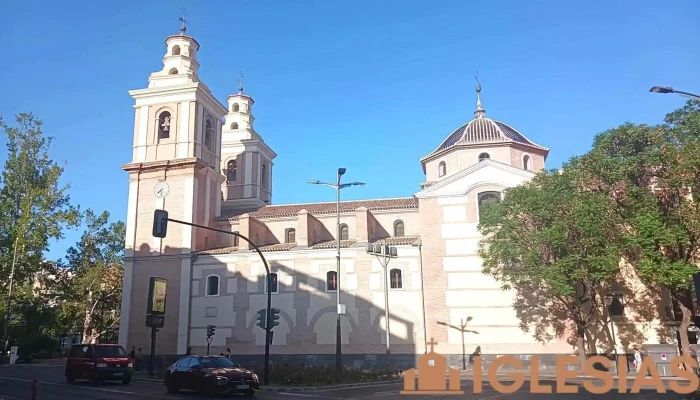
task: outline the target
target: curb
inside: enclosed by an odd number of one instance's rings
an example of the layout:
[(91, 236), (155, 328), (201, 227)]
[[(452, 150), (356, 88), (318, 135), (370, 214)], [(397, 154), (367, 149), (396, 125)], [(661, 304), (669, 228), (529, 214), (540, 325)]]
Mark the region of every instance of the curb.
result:
[(281, 386), (261, 386), (260, 391), (271, 392), (296, 392), (319, 391), (329, 390), (350, 389), (356, 387), (364, 387), (379, 386), (403, 382), (403, 380), (387, 380), (385, 381), (377, 381), (347, 384), (316, 386), (297, 386), (299, 387), (291, 386), (287, 387)]

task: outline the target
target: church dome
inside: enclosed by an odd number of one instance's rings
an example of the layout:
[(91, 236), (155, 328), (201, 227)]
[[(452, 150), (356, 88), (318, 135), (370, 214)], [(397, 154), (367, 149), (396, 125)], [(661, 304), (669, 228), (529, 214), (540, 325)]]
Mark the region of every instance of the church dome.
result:
[(454, 147), (463, 146), (468, 146), (511, 143), (523, 145), (531, 148), (548, 152), (548, 148), (538, 145), (510, 126), (502, 122), (487, 118), (480, 99), (480, 86), (477, 86), (477, 108), (475, 112), (475, 118), (459, 127), (455, 130), (432, 152), (422, 159), (428, 158)]

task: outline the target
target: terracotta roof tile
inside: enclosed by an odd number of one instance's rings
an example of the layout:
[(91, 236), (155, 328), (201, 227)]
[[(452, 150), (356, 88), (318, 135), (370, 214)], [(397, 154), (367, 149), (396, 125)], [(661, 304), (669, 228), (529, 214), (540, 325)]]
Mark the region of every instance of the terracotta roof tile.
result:
[(297, 247), (297, 243), (282, 243), (280, 244), (274, 244), (262, 246), (260, 246), (260, 250), (263, 252), (287, 251)]
[[(308, 203), (281, 205), (273, 205), (265, 206), (258, 210), (248, 214), (254, 218), (267, 218), (296, 216), (298, 212), (304, 209), (313, 215), (324, 214), (331, 214), (336, 213), (336, 202), (325, 202), (323, 203)], [(371, 211), (376, 210), (407, 209), (413, 209), (418, 208), (418, 200), (414, 197), (407, 197), (405, 198), (398, 198), (346, 201), (340, 202), (340, 212), (352, 212), (360, 207), (364, 207)], [(243, 213), (220, 218), (219, 221), (223, 221), (228, 220), (232, 221), (237, 220)]]
[(218, 255), (234, 253), (238, 250), (238, 247), (223, 247), (221, 248), (217, 248), (199, 251), (195, 253), (197, 254), (214, 255)]
[(382, 239), (376, 239), (370, 242), (372, 243), (376, 243), (384, 241), (387, 245), (391, 246), (410, 245), (415, 243), (420, 236), (403, 236), (401, 237), (389, 237)]
[[(337, 247), (337, 241), (333, 240), (329, 241), (318, 243), (310, 247), (313, 249), (332, 249)], [(350, 247), (357, 242), (354, 240), (341, 240), (340, 245), (341, 248), (345, 248)]]

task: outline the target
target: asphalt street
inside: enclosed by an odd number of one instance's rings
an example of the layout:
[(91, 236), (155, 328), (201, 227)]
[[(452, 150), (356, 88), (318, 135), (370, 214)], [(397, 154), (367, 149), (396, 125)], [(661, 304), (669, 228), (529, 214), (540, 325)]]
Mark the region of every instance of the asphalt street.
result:
[[(167, 394), (162, 383), (134, 380), (128, 385), (124, 385), (119, 382), (94, 385), (80, 382), (70, 385), (65, 382), (63, 366), (25, 366), (10, 368), (6, 367), (0, 368), (0, 396), (25, 400), (31, 400), (33, 378), (37, 380), (37, 400), (84, 399), (88, 400), (97, 399), (196, 399), (204, 397), (190, 393)], [(520, 391), (512, 394), (502, 394), (485, 384), (482, 393), (474, 393), (471, 381), (463, 380), (462, 385), (463, 395), (400, 395), (403, 385), (399, 383), (351, 388), (340, 388), (312, 391), (283, 393), (260, 391), (256, 397), (263, 400), (273, 399), (282, 400), (329, 400), (350, 399), (403, 400), (441, 400), (445, 399), (494, 400), (535, 400), (544, 397), (554, 399), (581, 400), (594, 398), (603, 400), (608, 399), (638, 399), (651, 400), (655, 399), (670, 400), (690, 399), (694, 397), (671, 392), (663, 394), (650, 390), (644, 390), (637, 394), (621, 394), (614, 392), (602, 395), (593, 395), (582, 389), (578, 394), (538, 394), (530, 393), (527, 381)]]

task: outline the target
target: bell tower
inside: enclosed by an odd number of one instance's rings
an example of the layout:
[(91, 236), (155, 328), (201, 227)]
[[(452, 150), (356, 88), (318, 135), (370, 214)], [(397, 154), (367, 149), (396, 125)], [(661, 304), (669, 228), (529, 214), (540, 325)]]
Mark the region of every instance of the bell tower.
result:
[(222, 207), (226, 212), (233, 211), (253, 211), (271, 203), (272, 199), (272, 179), (273, 161), (276, 157), (276, 153), (268, 146), (254, 128), (253, 99), (243, 91), (243, 79), (240, 75), (238, 93), (227, 97), (228, 112), (226, 116), (222, 132), (222, 145), (221, 168), (225, 176), (225, 181), (221, 186), (223, 202)]
[(185, 225), (170, 223), (165, 239), (154, 238), (152, 234), (153, 215), (156, 209), (165, 209), (171, 218), (191, 223), (212, 226), (220, 211), (220, 188), (225, 179), (220, 171), (221, 159), (221, 123), (227, 110), (200, 80), (197, 56), (200, 46), (194, 38), (186, 34), (184, 16), (180, 33), (165, 38), (166, 53), (162, 60), (162, 69), (151, 74), (147, 88), (129, 91), (134, 100), (135, 118), (132, 160), (122, 167), (130, 176), (126, 226), (124, 280), (119, 342), (127, 348), (133, 346), (142, 347), (146, 352), (150, 347), (150, 329), (144, 325), (150, 276), (168, 279), (165, 318), (165, 326), (159, 330), (158, 351), (184, 354), (189, 341), (189, 305), (191, 289), (191, 252), (212, 245), (214, 238), (211, 232)]

